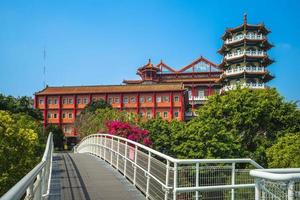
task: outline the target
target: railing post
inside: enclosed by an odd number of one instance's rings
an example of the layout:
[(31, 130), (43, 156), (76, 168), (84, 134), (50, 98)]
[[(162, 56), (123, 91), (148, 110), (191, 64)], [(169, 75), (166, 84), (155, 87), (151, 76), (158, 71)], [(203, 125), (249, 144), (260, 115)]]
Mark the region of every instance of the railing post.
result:
[(261, 197), (260, 190), (260, 181), (257, 177), (255, 180), (255, 200), (260, 200), (260, 195)]
[[(235, 162), (232, 163), (232, 167), (231, 178), (232, 178), (231, 183), (232, 186), (235, 185)], [(235, 193), (234, 195), (235, 189), (231, 189), (231, 200), (234, 200), (235, 198)]]
[(34, 192), (33, 191), (34, 183), (31, 183), (29, 187), (28, 187), (26, 191), (26, 195), (25, 200), (29, 200), (34, 198)]
[(148, 156), (148, 160), (147, 173), (147, 177), (146, 192), (146, 199), (150, 198), (149, 197), (149, 189), (150, 181), (150, 177), (149, 173), (150, 175), (151, 163), (151, 153), (149, 150)]
[(119, 158), (120, 144), (119, 146), (120, 141), (118, 137), (117, 144), (117, 162), (116, 166), (117, 164), (116, 168), (119, 169)]
[(123, 173), (126, 178), (126, 174), (127, 160), (127, 145), (128, 147), (127, 142), (126, 140), (125, 145), (125, 149), (124, 162), (124, 173)]
[(101, 134), (100, 139), (100, 158), (104, 159), (103, 158), (103, 137)]
[(104, 160), (106, 160), (106, 148), (107, 140), (105, 135), (104, 138), (104, 150), (103, 148), (104, 152)]
[(113, 147), (113, 143), (114, 141), (112, 137), (111, 139), (110, 152), (110, 162), (113, 167), (113, 152), (114, 154)]
[(134, 181), (133, 182), (135, 186), (136, 184), (136, 176), (137, 166), (136, 168), (137, 164), (137, 151), (138, 149), (136, 145), (135, 145), (134, 160)]
[(289, 181), (288, 184), (288, 200), (294, 200), (294, 181)]
[[(170, 162), (171, 161), (167, 160), (166, 171), (166, 178), (165, 183), (168, 188), (169, 185), (169, 176)], [(168, 194), (169, 192), (167, 188), (166, 187), (165, 196), (165, 200), (169, 199), (168, 198)]]
[(173, 182), (174, 180), (173, 193), (173, 200), (176, 200), (177, 198), (177, 190), (176, 192), (177, 188), (177, 183), (178, 169), (177, 163), (175, 161), (174, 166), (174, 178)]
[[(199, 187), (199, 164), (197, 161), (196, 166), (196, 187)], [(200, 199), (199, 198), (199, 191), (196, 191), (196, 200)]]

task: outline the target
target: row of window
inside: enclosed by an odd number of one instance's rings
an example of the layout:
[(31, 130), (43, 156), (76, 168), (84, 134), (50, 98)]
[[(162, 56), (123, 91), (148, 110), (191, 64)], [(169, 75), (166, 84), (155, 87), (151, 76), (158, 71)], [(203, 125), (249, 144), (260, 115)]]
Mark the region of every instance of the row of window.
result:
[[(157, 117), (168, 118), (169, 112), (167, 111), (163, 111), (165, 112), (156, 112), (156, 115)], [(145, 112), (147, 113), (141, 112), (140, 115), (141, 117), (145, 117), (146, 116), (147, 118), (151, 118), (152, 116), (152, 112)], [(174, 113), (174, 118), (178, 118), (179, 117), (179, 113), (180, 112), (176, 111)]]
[[(69, 112), (71, 113), (62, 113), (62, 117), (63, 119), (67, 118), (72, 119), (73, 117), (73, 113)], [(56, 118), (58, 118), (58, 114), (56, 113), (48, 113), (47, 117), (50, 118), (58, 119)]]
[[(158, 103), (163, 102), (168, 102), (170, 101), (169, 96), (157, 96), (156, 98), (156, 102)], [(136, 97), (132, 97), (128, 98), (129, 97), (124, 97), (123, 99), (123, 103), (136, 103)], [(148, 97), (140, 97), (139, 99), (140, 103), (148, 102), (152, 102), (153, 100), (154, 99), (150, 96)], [(111, 103), (120, 103), (120, 98), (118, 97), (113, 97), (115, 98), (110, 97), (109, 99), (108, 97), (108, 102)], [(178, 96), (174, 96), (173, 99), (174, 102), (179, 102), (179, 98)]]
[[(168, 116), (169, 112), (167, 111), (163, 111), (165, 112), (156, 112), (156, 116), (159, 117), (159, 116), (163, 118), (168, 118)], [(67, 118), (72, 119), (73, 117), (73, 113), (71, 112), (69, 113), (62, 113), (62, 117), (63, 119)], [(142, 112), (141, 111), (140, 116), (143, 117), (146, 115), (147, 118), (151, 118), (152, 116), (152, 112)], [(58, 118), (58, 114), (56, 113), (48, 113), (47, 117), (50, 118), (58, 119), (56, 118)], [(174, 112), (174, 117), (177, 118), (179, 117), (179, 112), (177, 111)]]
[[(169, 102), (169, 96), (157, 96), (156, 98), (156, 102)], [(134, 97), (124, 97), (123, 99), (123, 103), (136, 103), (136, 98)], [(118, 97), (109, 97), (108, 100), (109, 103), (120, 103), (120, 98)], [(140, 97), (140, 99), (139, 99), (141, 103), (148, 102), (152, 102), (152, 97), (150, 96), (148, 97)], [(88, 104), (88, 98), (77, 98), (77, 104)], [(73, 98), (65, 98), (62, 100), (62, 104), (73, 104)], [(48, 99), (48, 104), (58, 104), (58, 99)], [(179, 98), (178, 96), (174, 96), (174, 102), (179, 102)], [(39, 104), (44, 104), (44, 99), (39, 99)], [(94, 98), (93, 97), (93, 101), (95, 101), (98, 99)]]

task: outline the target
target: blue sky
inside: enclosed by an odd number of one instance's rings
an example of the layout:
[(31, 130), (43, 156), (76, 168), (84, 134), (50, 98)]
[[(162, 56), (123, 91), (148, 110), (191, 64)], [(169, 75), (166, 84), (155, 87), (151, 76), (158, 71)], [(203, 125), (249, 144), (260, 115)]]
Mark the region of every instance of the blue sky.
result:
[(201, 55), (216, 63), (220, 63), (222, 57), (216, 53), (222, 44), (220, 37), (226, 28), (240, 25), (243, 20), (243, 13), (248, 13), (248, 23), (255, 23), (264, 22), (267, 27), (273, 31), (268, 37), (275, 46), (268, 54), (277, 61), (270, 67), (271, 72), (277, 77), (268, 84), (276, 88), (288, 100), (300, 100), (300, 57), (300, 3), (296, 1), (271, 1), (253, 0), (211, 1), (173, 0), (130, 0), (126, 1), (100, 0), (53, 0), (49, 1), (33, 0), (21, 1), (7, 0), (0, 0), (0, 92), (9, 95), (19, 96), (24, 95), (30, 95), (43, 88), (43, 50), (44, 46), (47, 52), (46, 61), (46, 83), (51, 86), (72, 85), (119, 84), (124, 79), (135, 79), (136, 68), (146, 63), (149, 57), (156, 63), (162, 59), (168, 64), (177, 69), (188, 64)]

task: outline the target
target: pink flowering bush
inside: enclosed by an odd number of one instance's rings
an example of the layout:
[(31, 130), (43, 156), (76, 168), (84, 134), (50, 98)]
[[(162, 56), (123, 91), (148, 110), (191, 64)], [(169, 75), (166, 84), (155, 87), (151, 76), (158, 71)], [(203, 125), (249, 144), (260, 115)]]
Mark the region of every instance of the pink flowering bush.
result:
[(106, 124), (107, 130), (108, 128), (108, 133), (114, 135), (126, 138), (133, 141), (143, 144), (147, 146), (150, 146), (152, 143), (149, 138), (149, 132), (138, 127), (139, 126), (134, 126), (129, 123), (125, 122), (117, 121), (108, 121)]

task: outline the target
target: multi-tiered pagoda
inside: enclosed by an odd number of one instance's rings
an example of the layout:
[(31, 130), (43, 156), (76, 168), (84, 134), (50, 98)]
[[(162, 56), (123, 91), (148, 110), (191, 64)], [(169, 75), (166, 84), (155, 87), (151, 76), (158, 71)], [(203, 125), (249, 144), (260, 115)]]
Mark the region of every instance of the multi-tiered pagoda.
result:
[(266, 82), (270, 81), (273, 77), (267, 69), (268, 66), (274, 62), (274, 61), (269, 58), (267, 51), (274, 46), (268, 42), (267, 35), (271, 32), (262, 24), (253, 25), (247, 23), (247, 16), (244, 14), (244, 23), (238, 27), (227, 29), (222, 37), (224, 44), (218, 52), (224, 56), (222, 61), (219, 67), (224, 70), (220, 80), (223, 86), (222, 92), (240, 87), (246, 87), (254, 89), (261, 89), (266, 88)]

